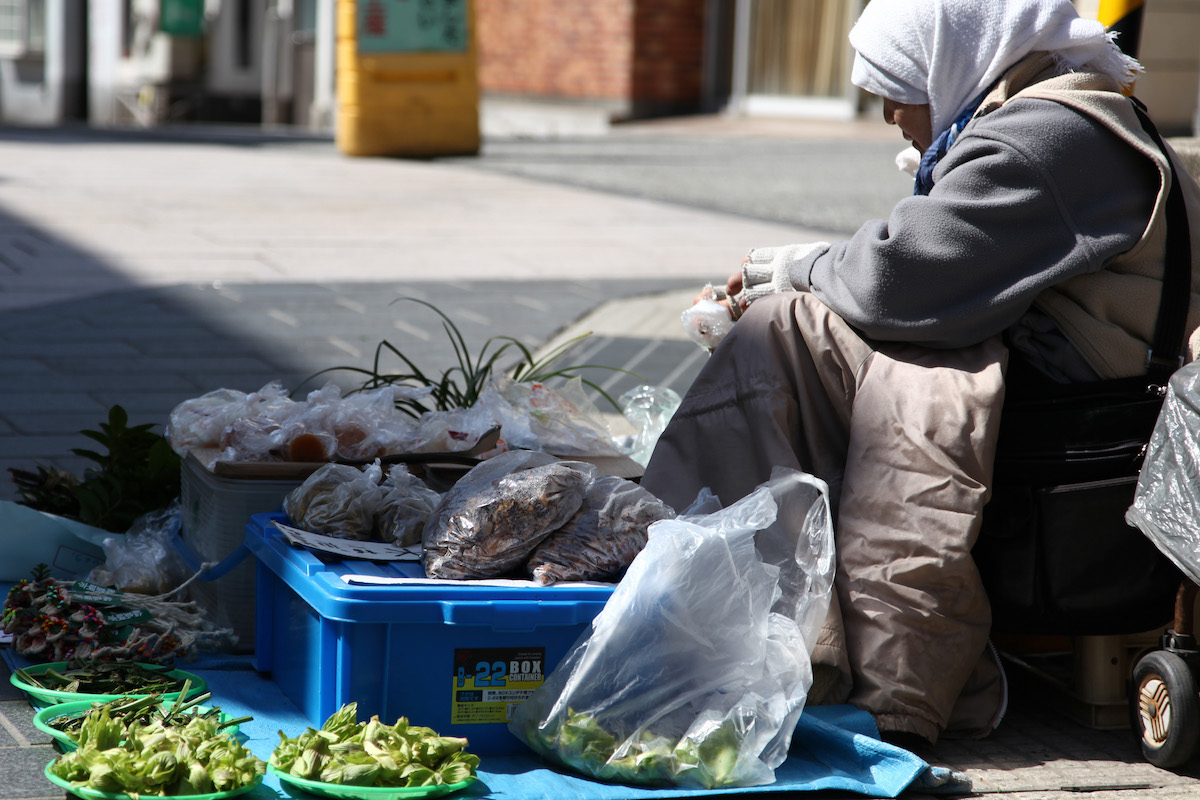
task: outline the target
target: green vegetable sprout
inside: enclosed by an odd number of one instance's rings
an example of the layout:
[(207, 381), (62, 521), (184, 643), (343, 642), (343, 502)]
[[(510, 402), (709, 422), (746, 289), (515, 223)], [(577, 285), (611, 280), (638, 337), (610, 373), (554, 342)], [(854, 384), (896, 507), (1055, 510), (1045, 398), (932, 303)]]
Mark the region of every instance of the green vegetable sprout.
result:
[(169, 796), (204, 794), (231, 791), (258, 783), (267, 766), (235, 738), (220, 731), (221, 723), (211, 715), (190, 715), (185, 725), (170, 724), (165, 718), (123, 720), (115, 718), (107, 706), (85, 716), (78, 735), (78, 748), (62, 755), (50, 764), (49, 771), (75, 788), (128, 794), (134, 800), (144, 795)]
[(113, 723), (113, 728), (122, 731), (134, 722), (145, 724), (158, 721), (164, 727), (172, 726), (177, 727), (185, 726), (193, 717), (206, 717), (216, 721), (219, 731), (254, 719), (249, 716), (228, 719), (217, 707), (199, 708), (211, 698), (211, 693), (207, 692), (185, 700), (190, 690), (190, 680), (185, 680), (181, 690), (173, 701), (164, 700), (163, 695), (158, 693), (135, 697), (121, 697), (105, 702), (95, 701), (87, 711), (80, 715), (61, 715), (47, 720), (48, 725), (78, 742), (87, 721), (94, 715), (106, 715)]
[(464, 738), (440, 736), (429, 728), (410, 725), (406, 718), (400, 717), (393, 726), (381, 723), (376, 715), (363, 724), (356, 721), (357, 704), (352, 702), (343, 706), (328, 718), (319, 730), (309, 729), (292, 739), (279, 731), (280, 741), (268, 763), (277, 771), (303, 779), (344, 785), (407, 788), (456, 784), (473, 778), (479, 763), (478, 757), (465, 751), (468, 741)]
[(526, 740), (542, 755), (558, 760), (582, 772), (604, 780), (654, 786), (676, 785), (712, 789), (738, 785), (735, 771), (743, 739), (733, 720), (726, 719), (700, 736), (688, 735), (679, 740), (644, 729), (622, 742), (603, 727), (592, 714), (569, 709), (560, 726), (527, 731)]

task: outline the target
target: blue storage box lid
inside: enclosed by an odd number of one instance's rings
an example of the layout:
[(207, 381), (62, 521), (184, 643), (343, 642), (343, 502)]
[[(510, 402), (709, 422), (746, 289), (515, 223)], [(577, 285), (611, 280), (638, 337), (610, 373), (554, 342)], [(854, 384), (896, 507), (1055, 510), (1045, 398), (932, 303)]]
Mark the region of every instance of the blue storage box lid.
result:
[(485, 625), (500, 630), (525, 630), (548, 625), (575, 625), (589, 623), (609, 599), (615, 584), (522, 585), (496, 585), (466, 581), (367, 584), (346, 582), (345, 575), (388, 579), (425, 578), (421, 564), (410, 561), (375, 562), (316, 555), (307, 549), (290, 544), (273, 522), (289, 523), (285, 515), (277, 512), (251, 515), (246, 532), (246, 546), (261, 563), (275, 573), (324, 618), (352, 622), (438, 622), (457, 625)]

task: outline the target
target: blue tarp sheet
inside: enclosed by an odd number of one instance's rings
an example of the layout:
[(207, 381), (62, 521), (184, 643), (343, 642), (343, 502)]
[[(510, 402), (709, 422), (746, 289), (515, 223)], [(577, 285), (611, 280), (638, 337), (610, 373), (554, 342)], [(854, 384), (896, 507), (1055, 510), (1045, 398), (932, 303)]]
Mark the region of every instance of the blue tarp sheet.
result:
[[(601, 800), (749, 795), (826, 790), (841, 790), (874, 797), (894, 797), (914, 783), (922, 788), (961, 791), (965, 789), (954, 775), (930, 766), (915, 754), (879, 741), (871, 715), (849, 706), (825, 706), (806, 709), (796, 728), (789, 758), (776, 772), (776, 782), (766, 786), (723, 790), (649, 789), (601, 783), (553, 768), (535, 756), (484, 757), (478, 773), (479, 782), (457, 796), (501, 800)], [(207, 656), (194, 663), (180, 666), (205, 678), (213, 695), (212, 702), (234, 716), (251, 715), (254, 720), (240, 726), (248, 747), (265, 761), (278, 742), (280, 729), (291, 737), (312, 724), (268, 677), (255, 671), (246, 657)], [(263, 785), (245, 798), (309, 797), (279, 785), (278, 779), (268, 774)], [(1, 652), (12, 669), (29, 664), (6, 647)]]

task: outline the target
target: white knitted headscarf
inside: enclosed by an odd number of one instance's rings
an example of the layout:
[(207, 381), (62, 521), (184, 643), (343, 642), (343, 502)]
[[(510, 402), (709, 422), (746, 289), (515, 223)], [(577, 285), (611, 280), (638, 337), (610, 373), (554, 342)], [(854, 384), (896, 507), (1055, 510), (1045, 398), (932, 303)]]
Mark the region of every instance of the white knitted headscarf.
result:
[(933, 138), (940, 136), (975, 97), (1031, 51), (1054, 52), (1070, 70), (1086, 69), (1109, 75), (1122, 86), (1130, 84), (1142, 68), (1138, 62), (1122, 53), (1099, 21), (1081, 19), (1070, 0), (870, 0), (848, 37), (856, 52), (851, 82), (870, 93), (904, 104), (930, 104)]

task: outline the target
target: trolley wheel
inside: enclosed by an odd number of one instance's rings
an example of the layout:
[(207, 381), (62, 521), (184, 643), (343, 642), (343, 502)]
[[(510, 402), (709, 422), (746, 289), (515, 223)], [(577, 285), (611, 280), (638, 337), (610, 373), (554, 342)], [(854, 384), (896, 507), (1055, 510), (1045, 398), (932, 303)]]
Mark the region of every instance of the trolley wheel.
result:
[(1182, 765), (1191, 759), (1200, 741), (1200, 696), (1197, 691), (1196, 682), (1188, 665), (1180, 656), (1166, 650), (1157, 650), (1149, 653), (1137, 662), (1133, 674), (1131, 703), (1134, 709), (1136, 731), (1139, 735), (1143, 754), (1150, 763), (1163, 768), (1172, 768)]

